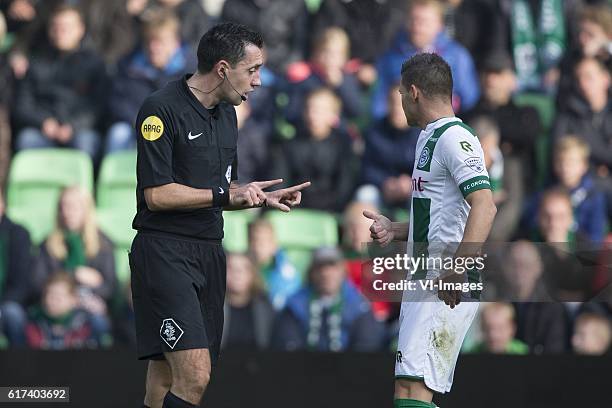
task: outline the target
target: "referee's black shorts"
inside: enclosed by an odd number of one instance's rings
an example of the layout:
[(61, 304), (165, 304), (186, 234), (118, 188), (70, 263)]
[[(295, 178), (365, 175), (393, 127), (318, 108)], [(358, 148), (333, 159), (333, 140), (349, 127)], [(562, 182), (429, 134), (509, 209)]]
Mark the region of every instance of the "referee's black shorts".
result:
[(213, 365), (218, 358), (223, 327), (223, 307), (226, 284), (226, 261), (221, 242), (184, 238), (157, 232), (139, 232), (133, 241), (130, 254), (131, 283), (137, 340), (137, 353), (139, 359), (161, 360), (165, 358), (163, 353), (196, 348), (208, 348)]

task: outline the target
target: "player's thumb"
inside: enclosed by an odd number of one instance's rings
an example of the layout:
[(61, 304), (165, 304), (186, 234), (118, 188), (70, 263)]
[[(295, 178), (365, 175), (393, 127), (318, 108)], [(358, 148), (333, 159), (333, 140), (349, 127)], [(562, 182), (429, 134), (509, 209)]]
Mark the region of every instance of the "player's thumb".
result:
[(368, 210), (364, 210), (363, 213), (363, 215), (367, 218), (375, 221), (378, 220), (379, 216), (379, 214), (377, 214)]

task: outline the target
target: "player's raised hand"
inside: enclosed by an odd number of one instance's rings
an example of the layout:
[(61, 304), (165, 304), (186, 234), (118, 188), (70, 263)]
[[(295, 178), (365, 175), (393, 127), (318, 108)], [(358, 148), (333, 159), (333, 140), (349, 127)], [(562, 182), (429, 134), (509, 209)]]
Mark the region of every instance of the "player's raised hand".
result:
[(392, 242), (394, 238), (394, 234), (391, 221), (386, 217), (368, 210), (364, 210), (363, 214), (365, 217), (374, 221), (370, 227), (371, 238), (377, 243), (382, 246), (385, 246)]
[(301, 191), (311, 185), (310, 181), (282, 189), (266, 193), (266, 206), (278, 209), (284, 212), (289, 212), (291, 208), (300, 204), (301, 200)]
[(283, 179), (276, 179), (274, 180), (260, 181), (248, 183), (248, 184), (235, 188), (230, 188), (230, 205), (233, 206), (250, 208), (251, 207), (258, 207), (263, 206), (266, 202), (267, 196), (263, 189), (282, 183)]

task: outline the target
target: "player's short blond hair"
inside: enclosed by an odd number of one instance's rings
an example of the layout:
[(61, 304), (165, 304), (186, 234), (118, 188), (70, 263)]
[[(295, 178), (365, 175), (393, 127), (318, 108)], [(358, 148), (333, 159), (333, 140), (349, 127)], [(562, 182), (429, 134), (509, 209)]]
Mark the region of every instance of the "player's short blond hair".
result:
[(562, 154), (569, 151), (577, 151), (587, 163), (590, 156), (590, 148), (588, 144), (581, 138), (577, 136), (573, 135), (566, 135), (558, 140), (555, 144), (554, 149), (554, 157), (557, 158)]
[(586, 6), (581, 10), (580, 16), (580, 21), (588, 21), (593, 23), (601, 27), (609, 38), (612, 38), (612, 11), (609, 5), (605, 4), (600, 4), (602, 5)]
[(339, 27), (333, 26), (325, 29), (320, 32), (316, 37), (313, 43), (313, 53), (317, 53), (321, 48), (327, 44), (332, 43), (340, 43), (344, 51), (344, 57), (348, 59), (350, 56), (350, 46), (351, 46), (349, 37), (345, 30)]

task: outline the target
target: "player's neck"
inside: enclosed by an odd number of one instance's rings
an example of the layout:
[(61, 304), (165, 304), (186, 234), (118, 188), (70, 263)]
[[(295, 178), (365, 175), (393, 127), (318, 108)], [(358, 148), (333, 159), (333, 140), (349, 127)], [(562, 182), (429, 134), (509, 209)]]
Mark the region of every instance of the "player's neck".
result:
[(220, 101), (219, 93), (222, 80), (210, 74), (202, 74), (195, 72), (187, 81), (187, 85), (192, 93), (205, 108), (210, 109), (214, 108)]
[(432, 103), (431, 105), (424, 107), (419, 124), (421, 129), (425, 129), (427, 125), (436, 121), (442, 118), (449, 117), (454, 117), (455, 114), (450, 104)]

